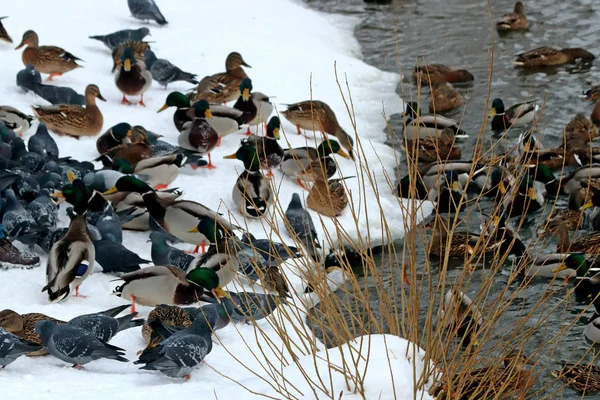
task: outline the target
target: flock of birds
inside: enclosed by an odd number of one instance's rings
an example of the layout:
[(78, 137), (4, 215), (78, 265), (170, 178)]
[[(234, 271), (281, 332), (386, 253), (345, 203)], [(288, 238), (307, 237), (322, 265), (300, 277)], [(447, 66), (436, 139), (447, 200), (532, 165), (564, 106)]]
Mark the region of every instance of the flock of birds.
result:
[[(33, 117), (10, 106), (0, 106), (0, 189), (3, 198), (0, 246), (0, 266), (30, 268), (40, 264), (38, 255), (14, 247), (13, 241), (44, 250), (48, 255), (45, 291), (50, 302), (60, 302), (72, 294), (80, 297), (79, 288), (98, 264), (104, 273), (117, 274), (123, 282), (113, 293), (131, 302), (131, 314), (117, 318), (124, 307), (61, 321), (40, 313), (19, 314), (11, 310), (0, 311), (0, 365), (6, 366), (22, 355), (50, 354), (78, 368), (102, 357), (125, 363), (124, 350), (107, 343), (120, 330), (144, 324), (142, 332), (148, 346), (136, 361), (143, 369), (159, 371), (171, 377), (189, 377), (190, 372), (212, 349), (211, 333), (233, 321), (253, 321), (267, 317), (291, 294), (280, 264), (291, 258), (306, 257), (312, 265), (334, 265), (337, 253), (323, 256), (315, 224), (295, 192), (285, 214), (285, 228), (306, 249), (302, 250), (266, 239), (259, 239), (215, 211), (195, 201), (181, 198), (182, 192), (170, 186), (184, 166), (214, 169), (210, 153), (225, 138), (249, 126), (238, 150), (228, 157), (243, 162), (244, 170), (232, 185), (232, 198), (239, 212), (246, 218), (264, 219), (276, 198), (270, 176), (276, 167), (308, 192), (306, 206), (322, 215), (334, 218), (342, 214), (349, 202), (343, 179), (331, 179), (338, 169), (334, 155), (354, 160), (353, 139), (340, 126), (332, 109), (324, 102), (311, 100), (292, 104), (282, 114), (299, 129), (322, 131), (325, 139), (316, 147), (282, 148), (279, 144), (281, 124), (267, 95), (256, 92), (244, 68), (250, 67), (237, 51), (226, 58), (226, 71), (197, 80), (195, 75), (183, 71), (167, 60), (157, 58), (143, 38), (150, 33), (147, 27), (91, 37), (112, 50), (115, 86), (123, 93), (122, 104), (131, 104), (129, 98), (140, 96), (139, 105), (144, 107), (143, 96), (154, 80), (166, 88), (173, 81), (187, 81), (197, 86), (190, 93), (171, 92), (159, 112), (174, 107), (173, 124), (179, 133), (177, 146), (145, 128), (122, 122), (101, 133), (105, 122), (96, 101), (105, 101), (97, 84), (88, 84), (83, 95), (70, 88), (42, 83), (41, 74), (48, 74), (48, 82), (79, 67), (79, 58), (58, 46), (40, 45), (37, 33), (28, 29), (16, 49), (24, 48), (21, 56), (25, 68), (16, 75), (17, 86), (52, 103), (48, 106), (33, 106)], [(97, 159), (81, 161), (61, 156), (53, 134), (73, 137), (96, 136)], [(149, 232), (152, 260), (145, 260), (122, 245), (123, 229)], [(127, 0), (133, 17), (168, 24), (153, 0)], [(265, 293), (225, 292), (222, 288), (238, 277), (253, 286), (258, 281)], [(60, 202), (70, 203), (66, 211), (71, 220), (67, 228), (56, 227)], [(155, 307), (146, 321), (134, 318), (136, 304)], [(194, 244), (199, 254), (189, 254), (171, 245), (175, 243)], [(252, 135), (249, 127), (265, 124), (265, 136)], [(0, 39), (13, 42), (0, 21)], [(22, 136), (35, 129), (26, 144)], [(180, 308), (203, 301), (205, 306)], [(104, 168), (97, 169), (92, 161), (101, 162)]]

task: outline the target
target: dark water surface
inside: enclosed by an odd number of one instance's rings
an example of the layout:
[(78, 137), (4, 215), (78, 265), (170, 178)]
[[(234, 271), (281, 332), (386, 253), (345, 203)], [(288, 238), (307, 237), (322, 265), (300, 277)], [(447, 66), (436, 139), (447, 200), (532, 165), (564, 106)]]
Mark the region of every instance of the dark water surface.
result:
[[(491, 132), (487, 118), (486, 103), (493, 43), (493, 71), (490, 103), (493, 98), (502, 98), (507, 107), (515, 103), (535, 98), (545, 103), (542, 124), (542, 140), (547, 148), (562, 144), (563, 128), (578, 111), (589, 117), (593, 105), (581, 102), (581, 92), (593, 84), (600, 84), (599, 57), (589, 66), (570, 66), (530, 74), (514, 68), (512, 62), (517, 54), (540, 46), (565, 47), (582, 47), (600, 57), (600, 0), (574, 1), (548, 0), (524, 1), (526, 13), (530, 22), (530, 31), (499, 37), (495, 30), (490, 31), (490, 16), (487, 2), (467, 0), (395, 0), (389, 5), (367, 5), (361, 0), (305, 0), (309, 6), (323, 12), (342, 14), (360, 18), (354, 33), (361, 45), (365, 62), (383, 70), (401, 72), (405, 77), (396, 90), (405, 99), (416, 100), (416, 89), (409, 78), (416, 62), (440, 63), (469, 70), (475, 77), (474, 84), (456, 87), (465, 95), (466, 108), (460, 108), (444, 115), (462, 120), (462, 128), (472, 136), (459, 143), (464, 159), (470, 159), (477, 135), (485, 119), (485, 139), (490, 142), (498, 139)], [(559, 360), (591, 359), (593, 355), (582, 334), (587, 318), (584, 317), (567, 330), (559, 341), (551, 344), (557, 348), (551, 358), (542, 356), (538, 386), (547, 386), (556, 380), (549, 374)], [(514, 328), (517, 318), (530, 312), (545, 291), (550, 288), (552, 294), (546, 302), (548, 306), (559, 304), (568, 292), (569, 286), (536, 279), (506, 311), (498, 323), (497, 337)], [(572, 300), (559, 306), (535, 332), (529, 343), (533, 349), (545, 343), (574, 319), (583, 306)], [(544, 212), (530, 216), (519, 233), (526, 244), (536, 238), (535, 227), (548, 214), (550, 206)], [(490, 1), (493, 24), (505, 13), (512, 12), (513, 0)], [(508, 262), (504, 270), (498, 273), (488, 299), (494, 299), (506, 287), (510, 267)], [(478, 270), (474, 273), (467, 293), (474, 296), (488, 271)], [(567, 389), (554, 394), (554, 398), (581, 399), (573, 390)], [(463, 272), (459, 262), (448, 273), (448, 285)], [(390, 120), (392, 128), (401, 133), (402, 119), (398, 111)], [(515, 130), (508, 136), (508, 145), (516, 145), (520, 130)], [(424, 265), (424, 248), (417, 247), (418, 265)], [(436, 283), (437, 262), (432, 260), (432, 281)], [(428, 98), (425, 92), (421, 97), (422, 109), (427, 110)], [(558, 384), (543, 391), (547, 394), (552, 393), (559, 388)], [(476, 216), (468, 224), (474, 228), (480, 223)], [(558, 202), (558, 206), (567, 206), (567, 199), (562, 196)], [(531, 327), (538, 322), (533, 318), (524, 325)], [(389, 137), (389, 144), (397, 145), (397, 138)], [(551, 251), (556, 242), (550, 242), (546, 251)], [(390, 284), (390, 287), (402, 288), (402, 284)], [(481, 208), (490, 208), (484, 200)], [(400, 242), (397, 249), (403, 250)]]

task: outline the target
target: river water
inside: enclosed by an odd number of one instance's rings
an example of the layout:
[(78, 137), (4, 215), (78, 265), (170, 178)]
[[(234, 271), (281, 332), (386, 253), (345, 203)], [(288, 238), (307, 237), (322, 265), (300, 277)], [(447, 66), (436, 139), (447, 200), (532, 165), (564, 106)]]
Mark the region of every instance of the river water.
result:
[[(512, 62), (517, 54), (540, 46), (567, 47), (582, 47), (600, 57), (600, 2), (596, 0), (575, 1), (539, 0), (523, 2), (530, 24), (529, 31), (500, 37), (490, 26), (490, 11), (492, 24), (505, 13), (512, 12), (513, 0), (476, 1), (466, 0), (394, 0), (388, 5), (371, 5), (359, 0), (305, 0), (308, 6), (323, 12), (347, 15), (361, 19), (354, 32), (362, 47), (364, 61), (380, 69), (402, 73), (405, 77), (396, 90), (405, 100), (416, 100), (416, 89), (409, 77), (416, 62), (439, 63), (469, 70), (475, 77), (474, 83), (457, 87), (466, 98), (466, 106), (444, 115), (462, 120), (462, 129), (471, 135), (459, 144), (464, 159), (470, 159), (478, 132), (483, 128), (486, 140), (491, 142), (497, 139), (490, 129), (486, 108), (489, 84), (491, 88), (490, 102), (497, 97), (503, 99), (506, 106), (534, 98), (543, 103), (542, 141), (547, 148), (562, 144), (563, 128), (576, 113), (582, 112), (589, 117), (593, 105), (581, 102), (581, 93), (593, 84), (600, 84), (599, 59), (587, 66), (570, 66), (542, 72), (528, 73), (515, 68)], [(573, 300), (563, 301), (570, 287), (561, 283), (535, 279), (512, 303), (498, 322), (498, 337), (514, 327), (518, 317), (530, 313), (540, 300), (541, 293), (546, 293), (548, 306), (559, 305), (555, 312), (544, 314), (549, 317), (536, 328), (527, 345), (534, 349), (554, 338), (552, 355), (539, 355), (538, 395), (544, 393), (554, 398), (578, 399), (577, 393), (569, 389), (562, 390), (550, 373), (560, 360), (592, 359), (593, 355), (582, 334), (587, 318), (583, 317), (570, 327), (566, 327), (584, 307)], [(518, 233), (525, 242), (535, 239), (535, 225), (547, 215), (551, 206), (529, 218)], [(510, 266), (509, 262), (498, 275), (487, 299), (495, 299), (506, 287)], [(474, 272), (467, 294), (474, 295), (478, 290), (478, 284), (488, 276), (479, 270)], [(401, 109), (390, 116), (390, 125), (399, 134), (402, 130)], [(462, 266), (458, 263), (447, 275), (448, 283), (460, 275)], [(417, 247), (417, 265), (424, 264), (424, 248)], [(515, 130), (507, 139), (509, 146), (517, 143), (519, 131)], [(421, 95), (422, 109), (427, 110), (428, 100), (426, 92)], [(399, 139), (388, 134), (388, 143), (396, 147)], [(529, 329), (539, 322), (535, 317), (524, 323)], [(432, 281), (436, 280), (436, 261), (432, 259)], [(566, 206), (567, 198), (559, 198), (557, 206)], [(474, 218), (470, 225), (478, 225), (479, 220)], [(509, 286), (507, 295), (517, 290)], [(482, 209), (490, 208), (483, 200)], [(556, 242), (550, 241), (547, 246), (553, 247)], [(490, 85), (490, 65), (493, 72)], [(390, 287), (402, 288), (401, 283)], [(398, 243), (398, 249), (402, 252), (402, 244)]]

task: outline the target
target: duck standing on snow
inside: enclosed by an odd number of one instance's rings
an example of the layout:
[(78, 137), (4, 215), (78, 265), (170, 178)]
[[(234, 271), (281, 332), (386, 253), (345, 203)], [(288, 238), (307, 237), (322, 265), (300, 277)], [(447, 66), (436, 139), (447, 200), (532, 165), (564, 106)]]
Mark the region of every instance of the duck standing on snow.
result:
[[(257, 115), (258, 110), (256, 105), (251, 96), (252, 86), (252, 82), (249, 78), (245, 78), (240, 85), (240, 90), (241, 94), (240, 96), (234, 105), (233, 108), (243, 112), (243, 118), (241, 122), (245, 124), (254, 119)], [(248, 127), (247, 133), (250, 133), (250, 128)]]
[(212, 84), (208, 87), (201, 81), (196, 91), (191, 97), (192, 103), (202, 99), (206, 100), (211, 103), (226, 103), (237, 99), (241, 94), (239, 90), (241, 82), (248, 77), (242, 66), (252, 68), (244, 60), (239, 52), (231, 52), (226, 59), (226, 72), (215, 74), (208, 78), (216, 83), (214, 88)]
[(100, 92), (98, 86), (91, 84), (86, 87), (85, 94), (85, 107), (74, 105), (64, 105), (40, 107), (33, 107), (34, 114), (40, 121), (45, 122), (48, 128), (59, 135), (65, 135), (72, 136), (76, 138), (80, 136), (93, 136), (99, 133), (103, 126), (103, 116), (100, 110), (96, 104), (96, 98), (106, 101)]
[(266, 136), (262, 137), (252, 135), (242, 142), (255, 147), (259, 158), (261, 168), (269, 170), (268, 171), (267, 177), (273, 176), (272, 169), (277, 167), (282, 163), (284, 155), (284, 151), (279, 144), (278, 141), (280, 137), (280, 119), (275, 115), (268, 123)]
[(5, 16), (4, 17), (0, 17), (0, 40), (2, 40), (9, 43), (13, 43), (12, 39), (6, 30), (1, 21), (9, 17)]
[[(252, 126), (256, 126), (263, 123), (267, 123), (271, 114), (272, 114), (274, 108), (268, 96), (260, 92), (252, 92), (251, 94), (252, 100), (257, 108), (257, 112), (256, 116), (252, 120), (248, 122), (249, 127)], [(250, 132), (249, 128), (246, 134), (250, 136)]]
[(22, 54), (22, 61), (25, 66), (32, 64), (39, 73), (49, 74), (48, 80), (51, 81), (56, 76), (60, 76), (65, 73), (81, 67), (76, 61), (83, 61), (79, 58), (59, 47), (53, 46), (39, 46), (39, 39), (37, 33), (32, 30), (29, 30), (24, 33), (21, 43), (15, 48), (17, 50), (26, 45), (27, 47)]
[(141, 126), (137, 125), (132, 128), (130, 136), (131, 143), (122, 144), (111, 149), (96, 159), (96, 160), (101, 160), (108, 165), (112, 164), (113, 160), (124, 159), (135, 169), (139, 162), (152, 156), (152, 147), (148, 140), (147, 131)]
[(8, 128), (14, 131), (18, 134), (22, 136), (22, 134), (29, 130), (30, 127), (33, 120), (33, 117), (25, 114), (11, 106), (0, 106), (0, 121), (3, 121)]
[(169, 23), (166, 20), (159, 9), (154, 0), (128, 0), (128, 6), (131, 13), (134, 18), (145, 21), (154, 20), (160, 25), (165, 25)]
[(157, 190), (166, 189), (177, 177), (180, 169), (185, 162), (186, 158), (183, 154), (170, 154), (164, 156), (147, 158), (140, 161), (133, 168), (130, 163), (123, 159), (118, 159), (114, 160), (112, 168), (117, 170), (125, 174), (133, 174), (144, 178), (145, 183)]
[(176, 110), (173, 116), (173, 120), (176, 128), (180, 133), (183, 129), (183, 125), (187, 122), (191, 122), (192, 118), (188, 114), (191, 107), (189, 98), (180, 92), (173, 92), (168, 95), (165, 104), (156, 112), (159, 113), (171, 107), (176, 107)]
[[(41, 345), (41, 341), (39, 336), (34, 330), (36, 322), (43, 320), (48, 320), (59, 324), (64, 322), (40, 313), (31, 313), (21, 314), (9, 309), (0, 311), (0, 327), (1, 327), (27, 341)], [(43, 349), (27, 353), (28, 356), (42, 356), (48, 354), (47, 349)]]
[(254, 218), (263, 217), (273, 200), (269, 183), (260, 171), (260, 162), (256, 147), (244, 143), (234, 154), (223, 157), (229, 159), (237, 159), (243, 162), (245, 170), (240, 174), (233, 189), (232, 198), (241, 214), (247, 217)]
[(193, 121), (187, 122), (183, 125), (183, 129), (178, 138), (178, 143), (180, 147), (196, 152), (202, 155), (208, 154), (209, 162), (206, 168), (212, 169), (216, 168), (212, 163), (210, 152), (216, 147), (219, 139), (219, 135), (207, 120), (213, 117), (210, 108), (209, 103), (205, 100), (199, 100), (194, 106), (194, 115), (195, 117)]
[(157, 59), (156, 55), (150, 50), (146, 50), (144, 54), (145, 56), (145, 62), (147, 69), (151, 72), (152, 78), (160, 84), (166, 89), (169, 83), (180, 81), (186, 81), (193, 84), (198, 84), (199, 82), (195, 79), (197, 74), (193, 74), (183, 71), (166, 59)]
[(127, 100), (126, 96), (141, 96), (141, 100), (138, 104), (145, 107), (143, 100), (143, 95), (150, 87), (152, 83), (152, 74), (146, 68), (144, 61), (136, 59), (132, 47), (126, 47), (121, 56), (121, 64), (115, 76), (115, 82), (118, 89), (122, 92), (123, 96), (121, 104), (132, 104)]

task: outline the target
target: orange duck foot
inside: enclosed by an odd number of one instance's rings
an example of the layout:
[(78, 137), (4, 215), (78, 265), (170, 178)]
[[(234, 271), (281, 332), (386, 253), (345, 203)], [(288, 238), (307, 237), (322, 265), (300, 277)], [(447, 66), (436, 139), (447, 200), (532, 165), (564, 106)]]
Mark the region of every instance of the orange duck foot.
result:
[(132, 103), (128, 100), (127, 99), (125, 95), (123, 95), (122, 99), (121, 104), (131, 105)]
[(297, 127), (297, 131), (298, 135), (302, 135), (302, 133), (299, 125), (295, 126)]
[(245, 135), (246, 136), (250, 136), (251, 134), (251, 132), (250, 127), (248, 127), (246, 132)]
[(297, 181), (298, 185), (304, 189), (308, 191), (309, 189), (302, 183), (301, 179), (298, 178)]
[(159, 184), (155, 186), (154, 189), (155, 190), (157, 191), (167, 189), (168, 187), (168, 185), (164, 184)]
[(63, 73), (58, 72), (55, 72), (51, 73), (47, 79), (47, 81), (52, 81), (54, 77), (58, 77), (63, 75)]
[(87, 298), (87, 296), (81, 295), (79, 293), (79, 287), (76, 287), (75, 292), (75, 297), (83, 298)]
[(131, 305), (131, 314), (135, 313), (136, 312), (135, 303), (135, 298), (134, 296), (130, 296), (131, 302), (132, 302)]
[(145, 103), (144, 102), (143, 95), (141, 95), (141, 99), (139, 103), (138, 104), (144, 107), (146, 107)]

